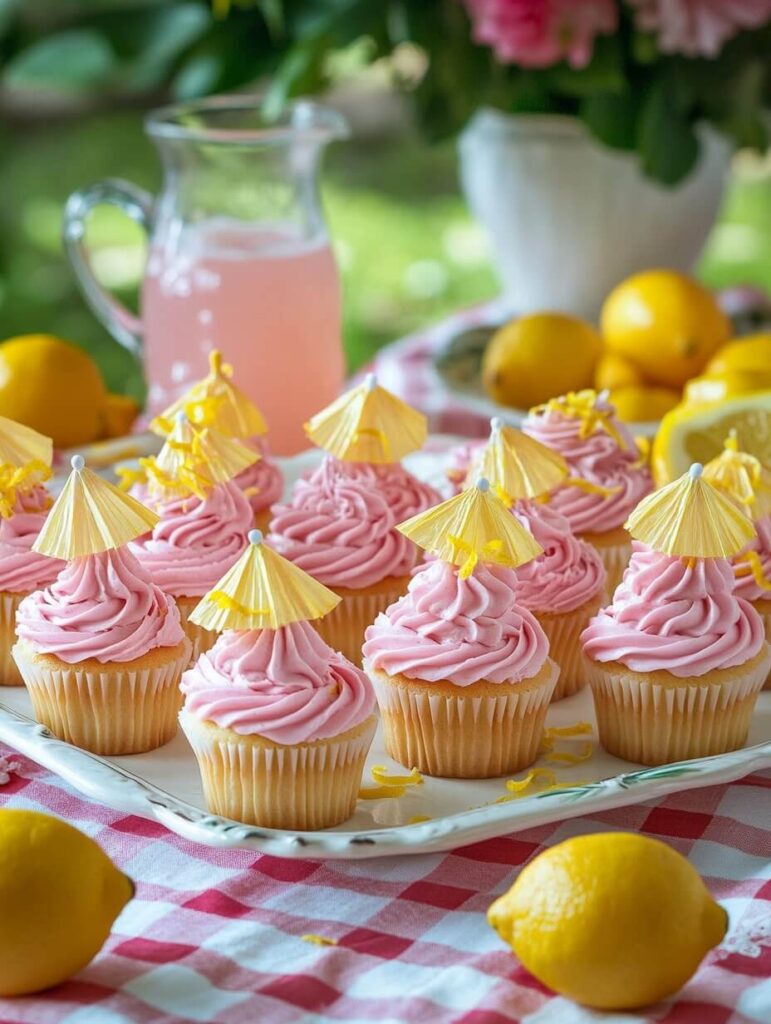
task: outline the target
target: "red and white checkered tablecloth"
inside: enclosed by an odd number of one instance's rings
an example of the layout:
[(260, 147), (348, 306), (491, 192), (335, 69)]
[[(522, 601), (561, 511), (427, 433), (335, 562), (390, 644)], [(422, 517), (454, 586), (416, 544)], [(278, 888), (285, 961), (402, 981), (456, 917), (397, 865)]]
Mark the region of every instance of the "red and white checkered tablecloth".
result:
[[(102, 953), (76, 978), (40, 996), (0, 1000), (1, 1024), (166, 1024), (183, 1020), (227, 1024), (330, 1024), (334, 1022), (396, 1024), (622, 1024), (746, 1024), (771, 1020), (771, 771), (755, 774), (731, 785), (693, 790), (664, 800), (546, 826), (442, 854), (348, 862), (289, 861), (245, 851), (222, 851), (194, 844), (145, 819), (126, 816), (85, 800), (45, 769), (12, 754), (20, 768), (0, 790), (0, 805), (42, 810), (61, 816), (94, 838), (137, 885), (136, 896), (120, 916)], [(732, 928), (724, 945), (711, 953), (678, 997), (643, 1013), (598, 1015), (552, 995), (526, 973), (485, 922), (486, 907), (511, 884), (521, 866), (542, 849), (575, 834), (612, 829), (632, 830), (663, 839), (689, 858), (730, 914)], [(302, 940), (305, 934), (324, 936), (336, 944), (321, 947)]]
[[(26, 807), (58, 814), (95, 838), (137, 885), (136, 896), (120, 916), (102, 953), (77, 977), (42, 996), (0, 1001), (0, 1024), (163, 1024), (192, 1021), (219, 1024), (372, 1024), (623, 1024), (771, 1024), (771, 769), (725, 786), (694, 790), (649, 803), (546, 826), (442, 854), (350, 862), (290, 861), (243, 851), (222, 851), (192, 844), (151, 821), (123, 815), (81, 798), (63, 781), (32, 762), (0, 749), (19, 765), (6, 783), (0, 769), (0, 806)], [(573, 835), (607, 829), (633, 830), (663, 839), (689, 858), (730, 914), (731, 930), (723, 945), (709, 955), (694, 978), (675, 998), (642, 1013), (597, 1015), (549, 993), (522, 968), (485, 922), (486, 907), (510, 886), (521, 866), (544, 848)], [(431, 365), (431, 356), (448, 337), (464, 327), (498, 319), (503, 311), (495, 304), (474, 309), (384, 350), (374, 363), (382, 383), (428, 413), (432, 432), (484, 435), (488, 422), (453, 403)], [(329, 946), (312, 945), (301, 937), (310, 933), (333, 941)]]

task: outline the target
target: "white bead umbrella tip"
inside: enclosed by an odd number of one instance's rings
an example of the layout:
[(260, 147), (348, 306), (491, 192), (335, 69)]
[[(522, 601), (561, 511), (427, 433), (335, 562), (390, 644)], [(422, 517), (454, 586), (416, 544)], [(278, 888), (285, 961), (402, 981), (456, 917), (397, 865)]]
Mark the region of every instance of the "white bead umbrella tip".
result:
[(264, 535), (262, 531), (256, 528), (249, 531), (248, 535), (248, 539), (249, 543), (255, 545), (261, 545), (264, 539)]
[(85, 466), (85, 460), (83, 456), (79, 454), (75, 454), (71, 459), (71, 468), (75, 471), (82, 471)]

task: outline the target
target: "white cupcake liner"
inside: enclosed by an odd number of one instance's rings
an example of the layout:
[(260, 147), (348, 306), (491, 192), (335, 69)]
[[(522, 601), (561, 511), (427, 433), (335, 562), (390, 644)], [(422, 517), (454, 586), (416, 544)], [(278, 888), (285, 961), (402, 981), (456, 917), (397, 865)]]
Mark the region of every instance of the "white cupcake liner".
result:
[(359, 725), (337, 737), (311, 743), (286, 746), (275, 744), (256, 736), (244, 736), (201, 720), (183, 710), (179, 717), (180, 724), (198, 760), (207, 807), (213, 814), (268, 828), (316, 830), (333, 826), (349, 818), (354, 813), (365, 761), (377, 726), (377, 717), (373, 715)]
[(176, 732), (178, 712), (182, 702), (179, 680), (189, 661), (190, 643), (186, 638), (174, 648), (152, 650), (148, 655), (127, 663), (107, 663), (97, 668), (91, 660), (86, 668), (77, 664), (69, 665), (48, 655), (39, 656), (21, 640), (13, 647), (13, 655), (31, 699), (36, 719), (59, 738), (97, 754), (109, 756), (142, 752), (157, 748), (172, 739)]
[(12, 649), (16, 641), (16, 614), (19, 604), (28, 595), (24, 593), (2, 592), (0, 596), (0, 686), (23, 686), (24, 682), (12, 654)]
[(552, 660), (556, 662), (560, 669), (559, 677), (552, 698), (552, 703), (572, 695), (589, 684), (591, 668), (580, 643), (580, 635), (592, 616), (596, 614), (602, 603), (602, 593), (594, 599), (569, 612), (558, 614), (534, 612), (549, 641), (549, 654)]
[[(537, 677), (515, 684), (487, 684), (489, 688), (500, 685), (500, 695), (472, 696), (450, 683), (428, 683), (399, 676), (396, 682), (385, 673), (369, 669), (382, 715), (387, 754), (405, 766), (432, 776), (466, 778), (496, 777), (515, 772), (533, 763), (539, 753), (545, 717), (559, 674), (559, 667), (548, 658)], [(431, 694), (432, 686), (440, 692)]]
[(600, 741), (608, 752), (631, 762), (654, 765), (718, 754), (739, 748), (745, 743), (755, 702), (771, 666), (771, 649), (767, 646), (762, 655), (741, 666), (681, 680), (667, 673), (651, 674), (635, 673), (616, 663), (611, 666), (593, 662), (591, 683)]
[(355, 665), (362, 666), (362, 649), (366, 628), (374, 622), (380, 612), (384, 611), (405, 593), (409, 582), (409, 577), (393, 577), (393, 586), (388, 587), (380, 586), (369, 590), (353, 591), (342, 589), (342, 600), (330, 613), (312, 623), (319, 634), (332, 649), (341, 653)]
[(200, 654), (211, 649), (214, 645), (218, 637), (217, 633), (206, 629), (192, 622), (189, 617), (200, 602), (202, 598), (181, 596), (174, 599), (180, 614), (180, 623), (191, 644), (190, 666), (195, 664)]

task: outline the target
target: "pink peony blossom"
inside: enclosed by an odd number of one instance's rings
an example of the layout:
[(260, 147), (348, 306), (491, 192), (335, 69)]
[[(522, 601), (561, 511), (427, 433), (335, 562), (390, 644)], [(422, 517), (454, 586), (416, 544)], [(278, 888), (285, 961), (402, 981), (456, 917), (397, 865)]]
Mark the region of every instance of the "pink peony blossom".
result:
[(614, 32), (617, 27), (618, 13), (614, 0), (465, 0), (473, 25), (473, 34), (476, 42), (490, 46), (501, 63), (533, 68), (547, 67), (565, 59), (573, 68), (583, 68), (591, 59), (594, 39), (597, 34)]
[(692, 57), (715, 57), (725, 43), (740, 30), (757, 28), (771, 18), (771, 0), (627, 0), (636, 11), (636, 23), (639, 29), (656, 32), (660, 49), (666, 53), (676, 53)]

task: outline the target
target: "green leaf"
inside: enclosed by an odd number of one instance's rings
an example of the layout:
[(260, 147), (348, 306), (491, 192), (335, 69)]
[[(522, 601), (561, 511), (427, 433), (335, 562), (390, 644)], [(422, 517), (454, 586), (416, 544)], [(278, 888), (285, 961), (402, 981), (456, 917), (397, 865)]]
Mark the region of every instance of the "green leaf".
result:
[(127, 24), (121, 34), (123, 38), (114, 46), (118, 53), (125, 53), (127, 58), (120, 76), (121, 83), (132, 89), (149, 89), (163, 82), (176, 59), (206, 32), (213, 20), (210, 8), (201, 4), (176, 4), (149, 12), (140, 17), (133, 14), (131, 24)]
[(12, 87), (28, 89), (62, 89), (76, 91), (92, 87), (105, 82), (115, 68), (115, 54), (104, 36), (96, 31), (84, 29), (67, 31), (48, 36), (21, 51), (7, 63), (3, 75), (5, 82)]
[(662, 79), (653, 85), (643, 103), (640, 116), (637, 144), (643, 171), (646, 175), (666, 185), (675, 185), (685, 178), (696, 164), (700, 151), (699, 142), (692, 123), (682, 111), (676, 109)]
[(586, 97), (601, 93), (615, 93), (622, 92), (626, 86), (621, 45), (618, 36), (604, 36), (597, 39), (591, 61), (585, 68), (575, 69), (565, 65), (560, 65), (554, 68), (545, 75), (551, 88), (576, 97)]
[(656, 38), (653, 33), (645, 32), (633, 32), (631, 40), (632, 56), (637, 63), (645, 65), (654, 63), (659, 58), (659, 51)]
[(601, 142), (611, 148), (623, 150), (635, 150), (637, 136), (637, 122), (639, 114), (639, 100), (633, 92), (626, 92), (621, 94), (601, 94), (583, 99), (580, 108), (580, 116), (592, 134)]

